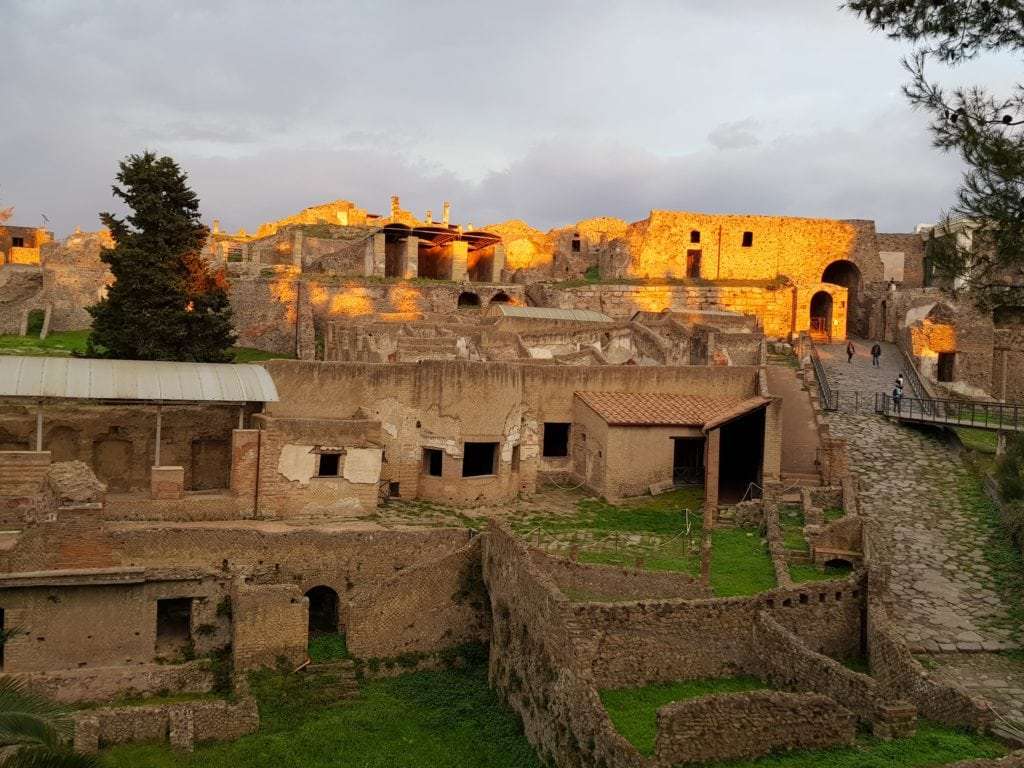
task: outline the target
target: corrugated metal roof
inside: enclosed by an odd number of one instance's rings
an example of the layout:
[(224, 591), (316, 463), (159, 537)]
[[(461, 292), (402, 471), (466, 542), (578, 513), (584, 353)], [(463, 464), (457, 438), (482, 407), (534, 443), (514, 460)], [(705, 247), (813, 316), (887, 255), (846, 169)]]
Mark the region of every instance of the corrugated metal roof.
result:
[(274, 383), (267, 370), (258, 365), (193, 363), (20, 356), (0, 356), (0, 397), (16, 397), (113, 400), (238, 402), (273, 402), (279, 399)]
[(589, 322), (613, 322), (612, 318), (602, 313), (591, 310), (553, 308), (543, 307), (530, 307), (518, 306), (505, 303), (490, 304), (491, 311), (503, 316), (523, 318)]
[(576, 395), (592, 409), (609, 425), (685, 426), (702, 427), (708, 424), (720, 424), (768, 402), (767, 398), (717, 397), (654, 393), (576, 391)]

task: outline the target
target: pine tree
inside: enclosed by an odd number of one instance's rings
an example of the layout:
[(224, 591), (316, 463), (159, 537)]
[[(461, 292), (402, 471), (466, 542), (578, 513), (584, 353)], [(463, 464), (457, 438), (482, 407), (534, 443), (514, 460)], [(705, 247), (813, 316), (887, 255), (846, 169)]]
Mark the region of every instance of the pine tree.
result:
[(115, 247), (104, 252), (101, 259), (108, 264), (115, 279), (104, 299), (88, 309), (94, 319), (87, 349), (91, 356), (125, 359), (230, 362), (232, 358), (229, 348), (234, 340), (224, 271), (212, 273), (200, 254), (209, 231), (200, 222), (198, 196), (187, 186), (187, 176), (172, 159), (147, 152), (122, 160), (113, 193), (133, 211), (124, 220), (108, 212), (99, 216), (115, 240)]
[(1024, 49), (1024, 4), (1016, 0), (848, 0), (845, 6), (890, 38), (915, 42), (919, 49), (903, 62), (912, 79), (903, 89), (912, 105), (929, 113), (934, 146), (946, 151), (959, 153), (968, 166), (955, 205), (938, 217), (948, 233), (957, 219), (966, 219), (978, 226), (971, 247), (965, 247), (954, 237), (945, 237), (929, 242), (929, 259), (936, 276), (949, 285), (955, 281), (969, 288), (972, 299), (981, 307), (1024, 304), (1024, 88), (1019, 82), (1009, 95), (997, 96), (980, 87), (959, 88), (949, 92), (926, 77), (925, 66), (930, 60), (950, 67), (975, 58), (983, 52), (1005, 51), (1019, 55)]

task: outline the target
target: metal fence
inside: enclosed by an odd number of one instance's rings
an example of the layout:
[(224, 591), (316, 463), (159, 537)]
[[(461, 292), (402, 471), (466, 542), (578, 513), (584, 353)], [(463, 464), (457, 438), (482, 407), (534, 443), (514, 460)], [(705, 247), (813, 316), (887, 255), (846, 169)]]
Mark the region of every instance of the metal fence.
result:
[(888, 394), (875, 395), (875, 408), (876, 412), (902, 420), (1004, 431), (1024, 431), (1024, 405), (910, 397), (895, 398)]
[(820, 396), (820, 400), (823, 410), (830, 411), (838, 410), (839, 405), (837, 396), (832, 390), (825, 370), (813, 341), (807, 335), (807, 344), (810, 351), (810, 358), (817, 382)]

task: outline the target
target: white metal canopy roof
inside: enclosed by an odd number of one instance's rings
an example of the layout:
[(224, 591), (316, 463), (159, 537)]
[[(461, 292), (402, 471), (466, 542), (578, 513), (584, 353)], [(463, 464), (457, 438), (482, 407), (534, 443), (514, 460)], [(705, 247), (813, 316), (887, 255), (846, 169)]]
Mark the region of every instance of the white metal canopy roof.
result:
[(279, 399), (275, 385), (267, 370), (258, 365), (92, 359), (57, 357), (0, 356), (0, 397), (14, 397), (113, 400), (236, 402), (273, 402)]

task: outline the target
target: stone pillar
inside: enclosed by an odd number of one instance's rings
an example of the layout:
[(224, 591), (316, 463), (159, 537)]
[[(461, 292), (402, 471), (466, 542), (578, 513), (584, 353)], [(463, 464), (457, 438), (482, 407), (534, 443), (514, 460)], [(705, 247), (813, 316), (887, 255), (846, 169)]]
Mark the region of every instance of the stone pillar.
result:
[(293, 237), (293, 265), (297, 267), (301, 270), (303, 263), (302, 259), (303, 241), (303, 231), (300, 229), (295, 229)]
[(451, 269), (450, 280), (457, 282), (462, 282), (466, 280), (467, 276), (468, 244), (466, 241), (459, 240), (453, 241), (446, 246), (449, 251), (450, 257)]
[(442, 207), (442, 225), (446, 227), (450, 224), (450, 217), (451, 203), (447, 201), (444, 201)]
[(877, 707), (876, 716), (872, 724), (872, 734), (878, 738), (886, 740), (911, 737), (916, 733), (917, 711), (915, 705), (907, 701), (900, 700), (881, 704)]
[(194, 747), (194, 713), (192, 707), (186, 704), (170, 707), (168, 712), (169, 730), (168, 734), (170, 746), (176, 750), (192, 752)]
[(417, 278), (418, 274), (418, 255), (419, 239), (415, 236), (410, 236), (406, 238), (404, 246), (405, 250), (402, 265), (401, 277), (407, 279)]
[(182, 499), (184, 492), (184, 468), (179, 466), (167, 466), (161, 467), (153, 466), (151, 470), (151, 499), (173, 500)]
[(718, 507), (719, 485), (720, 448), (721, 432), (718, 427), (706, 433), (705, 450), (705, 530), (712, 530), (714, 522), (714, 515)]
[(230, 490), (236, 495), (248, 495), (255, 499), (256, 491), (255, 485), (257, 476), (257, 462), (260, 431), (255, 429), (237, 429), (232, 431), (232, 446), (230, 476)]
[(367, 260), (365, 272), (365, 276), (371, 277), (374, 276), (384, 277), (386, 270), (386, 236), (382, 232), (373, 235), (370, 247), (367, 254)]
[(492, 267), (491, 282), (502, 282), (502, 273), (504, 269), (506, 255), (503, 243), (497, 243), (494, 247), (494, 253), (492, 263)]
[(763, 484), (779, 480), (781, 476), (782, 426), (782, 399), (776, 396), (767, 407), (765, 412), (764, 425), (762, 478)]

